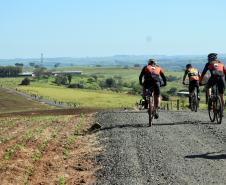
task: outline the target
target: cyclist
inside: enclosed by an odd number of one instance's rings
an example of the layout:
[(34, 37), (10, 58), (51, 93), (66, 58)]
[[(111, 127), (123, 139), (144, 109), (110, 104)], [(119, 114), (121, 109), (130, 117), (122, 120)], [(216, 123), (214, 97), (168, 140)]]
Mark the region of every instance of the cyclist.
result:
[(218, 91), (221, 98), (222, 104), (224, 108), (224, 98), (225, 82), (225, 78), (226, 70), (223, 63), (220, 62), (217, 58), (217, 53), (210, 53), (208, 56), (208, 61), (205, 66), (201, 75), (200, 80), (200, 85), (202, 81), (204, 77), (204, 76), (208, 70), (210, 71), (211, 75), (211, 76), (208, 81), (207, 86), (207, 92), (208, 98), (211, 94), (211, 87), (215, 84), (219, 85), (218, 86)]
[(183, 78), (183, 82), (182, 82), (185, 86), (185, 80), (187, 75), (188, 75), (189, 81), (189, 88), (188, 86), (189, 92), (189, 109), (191, 106), (191, 95), (193, 94), (190, 94), (194, 91), (195, 87), (197, 88), (197, 92), (198, 100), (200, 100), (199, 95), (199, 80), (200, 74), (198, 70), (199, 69), (193, 68), (191, 64), (187, 64), (186, 67), (185, 72)]
[[(154, 99), (155, 105), (154, 105), (156, 110), (155, 119), (156, 119), (159, 117), (158, 112), (158, 110), (160, 106), (160, 88), (161, 84), (160, 77), (160, 75), (163, 81), (163, 82), (162, 86), (166, 86), (167, 82), (166, 83), (166, 78), (162, 69), (157, 65), (155, 60), (153, 59), (149, 59), (147, 65), (143, 67), (139, 77), (139, 82), (143, 87), (143, 97), (145, 101), (145, 108), (147, 108), (148, 104), (145, 98), (146, 90), (147, 89), (151, 87), (153, 87), (154, 93)], [(142, 80), (144, 76), (144, 81), (142, 84)]]

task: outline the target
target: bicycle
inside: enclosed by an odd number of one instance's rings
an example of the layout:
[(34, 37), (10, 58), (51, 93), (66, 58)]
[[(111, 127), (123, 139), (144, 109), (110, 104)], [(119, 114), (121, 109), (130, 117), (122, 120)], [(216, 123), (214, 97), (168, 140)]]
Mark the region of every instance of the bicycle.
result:
[(153, 87), (146, 89), (146, 93), (145, 97), (146, 95), (146, 100), (148, 104), (148, 108), (149, 122), (149, 126), (151, 127), (153, 123), (153, 119), (155, 115), (157, 110), (156, 110), (155, 106), (154, 97), (154, 92)]
[(208, 111), (209, 117), (212, 123), (213, 122), (216, 120), (217, 124), (221, 124), (223, 115), (223, 105), (221, 100), (221, 96), (220, 98), (218, 90), (218, 85), (216, 84), (211, 88), (212, 90), (211, 96), (210, 94), (208, 97)]
[[(189, 95), (191, 98), (191, 103), (190, 107), (191, 111), (197, 112), (199, 105), (198, 91), (197, 87), (194, 87), (194, 89), (191, 93), (191, 95)], [(188, 85), (190, 84), (186, 84), (184, 85)]]

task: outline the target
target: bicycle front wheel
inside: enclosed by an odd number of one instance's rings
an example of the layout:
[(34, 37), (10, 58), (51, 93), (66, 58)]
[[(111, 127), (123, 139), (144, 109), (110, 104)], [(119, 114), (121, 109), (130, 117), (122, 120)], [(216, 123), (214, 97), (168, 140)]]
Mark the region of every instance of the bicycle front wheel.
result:
[(216, 120), (218, 124), (221, 124), (222, 120), (223, 112), (223, 108), (221, 99), (218, 95), (217, 97), (216, 102), (216, 108), (215, 112)]
[(215, 102), (211, 99), (213, 98), (208, 98), (208, 111), (209, 117), (212, 123), (213, 122), (215, 121), (215, 114), (213, 106), (214, 108), (215, 106)]

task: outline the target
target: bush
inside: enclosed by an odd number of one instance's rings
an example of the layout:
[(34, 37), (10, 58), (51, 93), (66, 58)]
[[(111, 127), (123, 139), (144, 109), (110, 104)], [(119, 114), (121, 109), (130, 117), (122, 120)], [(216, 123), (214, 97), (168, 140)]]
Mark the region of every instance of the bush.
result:
[(163, 92), (161, 94), (163, 102), (164, 101), (169, 101), (169, 95), (167, 93)]
[(115, 79), (111, 78), (107, 78), (105, 81), (105, 86), (110, 88), (115, 87), (116, 87), (116, 83)]
[(167, 93), (172, 95), (176, 94), (177, 90), (177, 88), (173, 87), (171, 88), (167, 91)]
[(166, 76), (167, 81), (171, 82), (176, 81), (179, 79), (175, 76), (169, 75), (170, 76)]
[(67, 87), (70, 88), (82, 88), (80, 89), (84, 88), (84, 85), (83, 84), (75, 83), (73, 84), (71, 84)]
[(26, 77), (27, 78), (25, 78), (22, 80), (20, 85), (30, 85), (30, 79)]
[(55, 83), (58, 85), (66, 85), (67, 83), (67, 77), (65, 76), (56, 76), (55, 79)]

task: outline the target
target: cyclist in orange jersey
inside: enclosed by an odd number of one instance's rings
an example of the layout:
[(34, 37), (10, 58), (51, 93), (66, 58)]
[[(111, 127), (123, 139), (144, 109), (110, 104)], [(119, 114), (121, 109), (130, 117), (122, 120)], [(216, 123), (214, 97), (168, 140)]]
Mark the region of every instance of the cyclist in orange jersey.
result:
[(217, 59), (217, 53), (210, 53), (208, 56), (208, 61), (205, 66), (201, 75), (200, 79), (200, 83), (201, 83), (205, 75), (208, 70), (210, 71), (211, 76), (208, 81), (207, 86), (208, 91), (207, 89), (208, 96), (211, 95), (211, 87), (216, 84), (218, 85), (218, 91), (221, 98), (222, 104), (224, 108), (224, 100), (225, 82), (225, 78), (226, 70), (223, 63)]
[[(146, 89), (153, 87), (154, 92), (154, 96), (155, 108), (158, 109), (159, 109), (160, 105), (160, 100), (161, 102), (160, 95), (160, 86), (166, 86), (167, 82), (166, 83), (166, 78), (162, 69), (157, 65), (155, 60), (154, 59), (150, 59), (149, 58), (148, 63), (142, 70), (139, 77), (139, 82), (143, 87), (143, 97), (145, 101), (145, 108), (147, 108), (147, 102), (145, 98)], [(157, 119), (159, 117), (157, 111), (155, 117)], [(163, 84), (161, 84), (160, 77), (162, 78), (163, 82)], [(144, 81), (142, 83), (142, 81), (144, 77)]]

